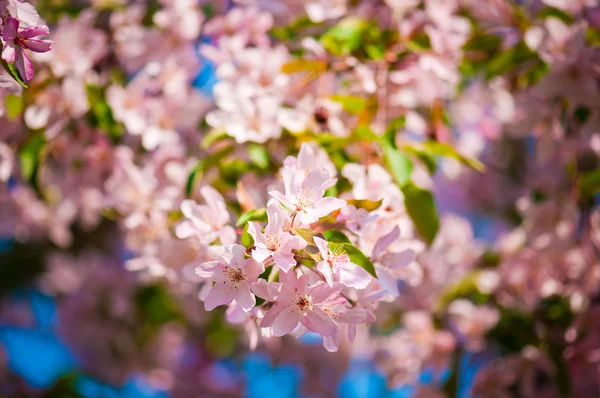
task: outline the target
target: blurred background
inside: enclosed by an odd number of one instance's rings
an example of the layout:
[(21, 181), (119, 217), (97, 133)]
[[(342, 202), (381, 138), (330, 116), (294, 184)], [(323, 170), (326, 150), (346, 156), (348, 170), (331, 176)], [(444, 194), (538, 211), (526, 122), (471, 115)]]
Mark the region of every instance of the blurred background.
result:
[[(235, 1), (157, 0), (0, 0), (4, 26), (10, 14), (25, 26), (31, 20), (49, 25), (52, 52), (31, 54), (36, 76), (29, 82), (5, 63), (0, 83), (0, 397), (90, 398), (191, 397), (493, 398), (600, 397), (600, 209), (600, 54), (600, 6), (594, 0), (381, 0), (239, 0)], [(338, 352), (326, 352), (319, 334), (265, 340), (250, 350), (257, 328), (220, 308), (205, 312), (190, 260), (207, 253), (173, 238), (172, 228), (182, 217), (179, 204), (186, 197), (202, 202), (199, 185), (211, 184), (224, 194), (233, 215), (262, 207), (287, 154), (296, 156), (300, 141), (317, 141), (328, 163), (339, 170), (339, 193), (352, 201), (385, 201), (398, 173), (365, 182), (341, 169), (353, 162), (366, 167), (384, 158), (372, 142), (335, 140), (354, 136), (344, 127), (361, 122), (366, 113), (366, 136), (380, 137), (389, 130), (411, 166), (407, 179), (424, 188), (425, 225), (417, 225), (397, 197), (386, 206), (418, 253), (412, 273), (397, 277), (398, 297), (380, 304), (376, 321), (359, 329), (354, 343), (341, 343)], [(288, 125), (274, 129), (267, 115), (272, 108), (289, 112), (294, 106), (318, 132), (304, 139)], [(308, 69), (306, 60), (330, 66), (328, 73)], [(281, 90), (287, 98), (274, 105), (264, 99)], [(389, 107), (371, 104), (389, 97)], [(248, 104), (235, 102), (250, 91)], [(310, 91), (327, 93), (313, 101)], [(349, 94), (328, 102), (341, 91)]]

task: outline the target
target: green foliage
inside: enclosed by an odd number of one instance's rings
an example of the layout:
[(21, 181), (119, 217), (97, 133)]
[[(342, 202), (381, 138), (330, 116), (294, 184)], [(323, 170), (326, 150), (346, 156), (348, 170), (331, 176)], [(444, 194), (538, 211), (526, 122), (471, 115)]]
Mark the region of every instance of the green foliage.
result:
[(538, 338), (536, 334), (534, 321), (530, 315), (515, 309), (509, 309), (501, 307), (499, 309), (500, 317), (499, 321), (494, 328), (489, 331), (487, 337), (494, 342), (506, 353), (514, 353), (519, 352), (525, 347), (529, 345), (535, 346), (538, 342)]
[(363, 199), (360, 200), (356, 199), (351, 199), (353, 200), (348, 200), (346, 201), (348, 205), (350, 205), (354, 206), (358, 209), (362, 208), (370, 212), (377, 209), (381, 206), (383, 200), (375, 201)]
[(24, 104), (23, 97), (11, 94), (6, 96), (4, 102), (7, 118), (12, 121), (16, 120), (22, 113), (24, 108)]
[(235, 149), (233, 146), (229, 146), (207, 156), (203, 159), (199, 160), (196, 165), (191, 171), (188, 177), (186, 184), (186, 188), (185, 193), (189, 197), (194, 189), (196, 182), (200, 179), (204, 172), (208, 171), (211, 168), (220, 164), (226, 156), (230, 154)]
[(380, 141), (384, 154), (384, 158), (396, 183), (401, 187), (409, 182), (413, 167), (412, 162), (407, 155), (398, 151), (395, 141), (396, 129), (397, 126), (390, 127)]
[(342, 232), (337, 230), (332, 229), (324, 232), (323, 234), (325, 238), (328, 242), (343, 243), (351, 243), (349, 238), (343, 233)]
[(250, 221), (254, 221), (267, 222), (267, 215), (266, 208), (260, 208), (258, 209), (254, 209), (246, 212), (241, 215), (236, 224), (237, 226), (241, 226), (246, 224)]
[(30, 136), (19, 152), (19, 156), (21, 172), (23, 179), (33, 182), (39, 165), (42, 151), (46, 143), (46, 139), (43, 132), (38, 132)]
[(124, 127), (115, 120), (110, 106), (106, 100), (105, 92), (105, 88), (92, 85), (87, 85), (86, 87), (88, 99), (91, 109), (89, 116), (89, 121), (92, 126), (99, 128), (99, 130), (106, 133), (116, 142), (124, 133)]
[(420, 235), (427, 243), (431, 244), (434, 240), (439, 228), (439, 219), (432, 193), (417, 186), (413, 182), (409, 182), (401, 187), (402, 192), (405, 198), (405, 204), (407, 211)]
[(341, 104), (344, 110), (349, 113), (354, 114), (360, 114), (366, 106), (367, 100), (363, 98), (351, 95), (332, 95), (330, 99)]
[(251, 144), (248, 148), (248, 153), (251, 160), (259, 169), (264, 170), (268, 169), (270, 165), (270, 157), (268, 151), (264, 145), (256, 144)]
[(502, 75), (528, 62), (537, 63), (541, 62), (537, 54), (530, 49), (522, 40), (511, 48), (501, 53), (490, 62), (487, 69), (486, 76), (489, 80), (490, 79), (496, 76)]
[(558, 19), (567, 24), (571, 24), (574, 22), (574, 18), (568, 13), (557, 8), (551, 7), (545, 7), (537, 13), (537, 18), (541, 19), (554, 18)]
[(440, 314), (444, 313), (448, 307), (454, 300), (461, 299), (467, 299), (475, 304), (479, 305), (488, 303), (491, 299), (490, 294), (482, 292), (479, 290), (477, 281), (481, 271), (473, 271), (467, 275), (457, 283), (449, 286), (443, 291), (436, 306), (436, 312)]
[(239, 337), (239, 332), (228, 324), (226, 321), (222, 311), (214, 311), (210, 313), (211, 317), (206, 327), (206, 342), (205, 346), (211, 354), (221, 358), (229, 356), (234, 353), (237, 341)]
[(360, 47), (362, 40), (361, 40), (363, 33), (367, 27), (367, 22), (361, 18), (355, 17), (347, 17), (342, 20), (336, 25), (330, 28), (321, 38), (321, 43), (328, 51), (334, 55), (349, 55)]
[(252, 246), (254, 242), (252, 237), (248, 232), (248, 224), (246, 224), (241, 235), (240, 240), (242, 245), (247, 248)]
[(136, 294), (135, 300), (140, 317), (154, 329), (170, 321), (182, 320), (183, 317), (177, 304), (165, 286), (158, 283), (142, 287)]
[(580, 195), (583, 198), (590, 198), (600, 192), (600, 169), (596, 169), (585, 173), (581, 176), (579, 185)]
[(292, 74), (300, 72), (307, 72), (320, 73), (326, 70), (327, 65), (324, 61), (318, 60), (313, 60), (298, 58), (300, 59), (295, 59), (285, 64), (281, 68), (281, 72), (288, 74)]
[(452, 158), (473, 169), (481, 172), (485, 170), (485, 166), (478, 159), (472, 158), (467, 157), (457, 152), (455, 148), (447, 144), (442, 143), (435, 141), (428, 141), (423, 144), (425, 151), (433, 155), (448, 157)]

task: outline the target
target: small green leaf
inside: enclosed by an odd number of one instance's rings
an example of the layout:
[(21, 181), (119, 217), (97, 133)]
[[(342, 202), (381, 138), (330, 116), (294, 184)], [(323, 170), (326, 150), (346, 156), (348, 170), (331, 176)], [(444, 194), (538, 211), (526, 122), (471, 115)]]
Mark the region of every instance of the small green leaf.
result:
[(201, 144), (201, 148), (206, 150), (207, 149), (213, 144), (225, 138), (229, 137), (225, 131), (221, 129), (215, 129), (217, 128), (210, 130), (203, 138)]
[(463, 155), (456, 151), (456, 149), (449, 145), (435, 141), (428, 141), (423, 144), (425, 150), (432, 154), (440, 156), (449, 157), (454, 159), (480, 172), (485, 170), (485, 165), (478, 160), (474, 158), (470, 158)]
[(267, 169), (270, 164), (270, 158), (269, 154), (264, 145), (256, 144), (251, 144), (248, 148), (248, 153), (250, 158), (255, 165), (259, 168), (263, 170)]
[(587, 197), (592, 197), (600, 192), (600, 169), (597, 169), (583, 174), (580, 180), (580, 191), (582, 196)]
[(325, 239), (325, 237), (321, 234), (311, 229), (303, 228), (294, 228), (292, 231), (297, 235), (303, 238), (308, 244), (313, 244), (314, 246), (314, 237), (317, 236), (322, 238)]
[(105, 88), (93, 85), (87, 85), (86, 88), (88, 101), (90, 105), (91, 111), (88, 116), (88, 120), (93, 127), (98, 127), (100, 131), (107, 133), (111, 138), (116, 139), (120, 137), (124, 134), (124, 127), (116, 121), (113, 114), (112, 109), (106, 100)]
[(403, 193), (405, 198), (405, 204), (407, 211), (413, 222), (418, 232), (427, 243), (431, 244), (434, 240), (439, 228), (439, 219), (432, 193), (417, 186), (413, 182), (409, 182), (401, 187)]
[[(8, 63), (2, 59), (0, 59), (0, 62), (9, 75), (16, 81), (24, 88), (28, 88), (28, 86), (24, 79), (21, 76), (15, 65), (12, 63)], [(1, 49), (2, 45), (0, 43), (0, 51)]]
[(352, 114), (358, 114), (362, 112), (366, 105), (367, 101), (366, 99), (357, 96), (349, 95), (333, 95), (329, 98), (333, 101), (340, 103), (345, 111)]
[(352, 205), (356, 207), (358, 209), (362, 208), (368, 211), (373, 211), (377, 209), (381, 206), (383, 200), (376, 201), (363, 199), (364, 200), (351, 199), (353, 200), (348, 200), (346, 201), (348, 205)]
[(489, 62), (486, 77), (490, 79), (496, 76), (501, 75), (529, 61), (539, 61), (539, 58), (536, 53), (531, 50), (525, 43), (521, 41), (506, 51), (496, 57)]
[(254, 221), (267, 222), (267, 215), (266, 208), (260, 208), (256, 209), (250, 210), (242, 214), (238, 220), (236, 224), (238, 226), (242, 226), (250, 221)]
[(369, 23), (359, 17), (347, 17), (342, 20), (336, 25), (331, 28), (321, 37), (320, 41), (324, 48), (334, 55), (349, 55), (360, 47), (362, 43), (362, 36)]
[(567, 24), (571, 24), (574, 22), (574, 18), (566, 12), (556, 8), (552, 7), (545, 7), (537, 13), (537, 18), (541, 19), (554, 18), (558, 19)]
[(402, 186), (408, 182), (412, 173), (413, 165), (409, 157), (398, 151), (395, 140), (397, 131), (404, 126), (405, 120), (404, 118), (399, 118), (390, 123), (384, 136), (381, 138), (380, 143), (384, 152), (384, 157), (394, 179), (399, 186)]
[(21, 172), (24, 179), (28, 181), (31, 181), (38, 167), (40, 159), (40, 154), (46, 142), (45, 137), (43, 133), (39, 133), (30, 137), (19, 153)]
[(377, 275), (373, 264), (367, 256), (359, 249), (353, 245), (348, 243), (343, 243), (329, 242), (329, 247), (331, 251), (338, 253), (344, 252), (350, 257), (351, 262), (359, 266), (364, 269), (370, 274), (377, 279)]
[(185, 188), (186, 197), (189, 197), (191, 194), (195, 185), (195, 183), (197, 179), (202, 173), (204, 163), (201, 159), (192, 170), (189, 175), (186, 184), (186, 190)]
[(301, 72), (309, 72), (320, 73), (326, 70), (327, 65), (324, 61), (318, 60), (296, 59), (285, 64), (281, 68), (281, 73), (291, 74)]
[(383, 147), (385, 161), (389, 168), (394, 179), (398, 185), (402, 187), (404, 185), (409, 181), (411, 176), (413, 167), (412, 162), (408, 156), (400, 152), (384, 141), (382, 145)]
[(247, 248), (253, 245), (254, 243), (252, 236), (249, 234), (248, 229), (248, 224), (246, 224), (243, 229), (240, 239), (242, 245)]
[(332, 229), (328, 230), (323, 234), (326, 240), (331, 243), (331, 242), (340, 243), (351, 243), (349, 238), (343, 233), (340, 231)]
[(5, 97), (5, 106), (8, 119), (12, 121), (16, 120), (20, 116), (23, 111), (24, 106), (23, 97), (11, 94)]

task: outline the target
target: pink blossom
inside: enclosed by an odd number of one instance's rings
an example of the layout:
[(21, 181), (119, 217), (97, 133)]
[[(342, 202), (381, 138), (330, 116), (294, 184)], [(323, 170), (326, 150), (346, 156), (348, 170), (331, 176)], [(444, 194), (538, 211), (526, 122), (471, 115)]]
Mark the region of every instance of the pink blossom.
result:
[(43, 25), (27, 28), (19, 32), (19, 20), (12, 18), (8, 18), (3, 26), (2, 37), (2, 42), (4, 47), (2, 53), (2, 59), (9, 63), (14, 63), (23, 79), (27, 81), (33, 80), (34, 72), (34, 68), (24, 49), (28, 49), (34, 52), (41, 53), (50, 51), (52, 42), (47, 40), (39, 40), (33, 38), (42, 35), (48, 35), (49, 31), (48, 27)]
[(268, 220), (269, 220), (264, 233), (260, 233), (260, 228), (255, 222), (249, 222), (248, 231), (254, 239), (254, 244), (256, 248), (252, 251), (252, 256), (256, 261), (263, 262), (269, 258), (273, 258), (274, 263), (280, 267), (284, 272), (288, 272), (292, 266), (297, 265), (292, 250), (300, 250), (306, 247), (306, 241), (300, 237), (284, 231), (286, 223), (289, 225), (289, 218), (287, 214), (279, 204), (273, 203), (267, 208)]
[(278, 191), (271, 191), (269, 194), (286, 206), (293, 214), (297, 215), (302, 223), (308, 224), (312, 223), (336, 210), (346, 206), (346, 201), (332, 197), (323, 197), (327, 188), (331, 187), (335, 183), (335, 179), (330, 178), (329, 174), (326, 169), (320, 168), (310, 171), (305, 178), (299, 178), (291, 169), (285, 168), (283, 172), (283, 176), (285, 188), (285, 195)]
[(340, 282), (342, 285), (359, 289), (365, 289), (373, 279), (366, 270), (359, 266), (351, 262), (350, 258), (345, 252), (334, 252), (329, 247), (328, 242), (316, 236), (314, 240), (319, 250), (323, 260), (317, 264), (317, 268), (323, 275), (327, 283), (331, 286), (336, 282)]
[(184, 200), (181, 205), (181, 211), (186, 219), (179, 224), (176, 228), (176, 234), (179, 238), (184, 239), (193, 237), (198, 239), (202, 243), (209, 244), (219, 239), (223, 245), (230, 244), (235, 242), (235, 232), (232, 227), (228, 225), (230, 217), (223, 198), (220, 193), (210, 186), (205, 186), (200, 189), (201, 194), (204, 198), (207, 204), (199, 205), (192, 200)]
[(308, 275), (297, 276), (294, 270), (280, 273), (280, 283), (275, 297), (276, 303), (268, 312), (261, 323), (261, 327), (271, 327), (274, 336), (282, 336), (293, 331), (300, 323), (311, 331), (326, 336), (331, 336), (336, 333), (337, 327), (330, 317), (323, 311), (323, 305), (341, 292), (339, 287), (331, 287), (321, 281), (309, 286), (309, 279)]
[(246, 311), (252, 310), (256, 302), (255, 296), (251, 291), (252, 284), (257, 281), (259, 276), (264, 270), (264, 266), (251, 258), (245, 259), (245, 248), (240, 245), (231, 245), (226, 247), (222, 257), (222, 261), (212, 261), (203, 263), (196, 268), (197, 275), (204, 279), (209, 283), (215, 282), (204, 299), (206, 311), (210, 311), (220, 305), (226, 305), (231, 304), (233, 300), (238, 304)]
[[(394, 272), (396, 270), (409, 267), (415, 259), (415, 253), (412, 249), (407, 249), (400, 252), (392, 252), (387, 250), (390, 245), (400, 236), (400, 229), (396, 226), (390, 233), (380, 238), (377, 242), (373, 250), (372, 257), (374, 261), (379, 283), (390, 293), (399, 297), (398, 282), (399, 278), (395, 277)], [(414, 266), (405, 270), (406, 278), (414, 280), (422, 277), (422, 272), (419, 266), (415, 263)]]

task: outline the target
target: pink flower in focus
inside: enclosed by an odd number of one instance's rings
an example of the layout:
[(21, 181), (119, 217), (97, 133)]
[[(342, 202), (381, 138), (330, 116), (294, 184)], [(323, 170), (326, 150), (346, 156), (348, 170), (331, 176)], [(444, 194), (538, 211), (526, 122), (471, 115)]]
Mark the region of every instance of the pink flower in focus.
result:
[(2, 53), (2, 59), (9, 63), (14, 63), (23, 79), (29, 81), (33, 79), (34, 73), (34, 67), (30, 60), (25, 53), (25, 49), (40, 53), (46, 52), (50, 51), (52, 42), (47, 40), (38, 40), (32, 38), (42, 35), (48, 35), (49, 31), (48, 27), (43, 25), (27, 28), (19, 32), (18, 30), (20, 22), (16, 19), (10, 18), (5, 22), (2, 34), (2, 42), (4, 47)]
[(292, 234), (283, 230), (288, 220), (288, 216), (279, 204), (273, 203), (268, 207), (267, 212), (269, 221), (265, 229), (264, 234), (260, 232), (260, 228), (256, 223), (250, 222), (248, 227), (248, 231), (253, 238), (255, 243), (256, 249), (252, 251), (252, 257), (257, 261), (262, 262), (271, 257), (273, 258), (274, 263), (280, 267), (283, 271), (288, 272), (292, 266), (296, 264), (292, 250), (300, 250), (306, 247), (306, 241), (300, 237)]
[(203, 263), (196, 268), (196, 274), (200, 277), (205, 279), (209, 283), (215, 282), (208, 293), (204, 300), (206, 310), (210, 311), (218, 306), (231, 304), (234, 300), (238, 304), (246, 311), (252, 310), (256, 302), (255, 296), (251, 291), (252, 284), (257, 281), (259, 276), (264, 270), (264, 266), (251, 258), (245, 259), (245, 248), (240, 245), (231, 245), (226, 247), (222, 257), (222, 261), (211, 261)]
[(350, 261), (350, 257), (345, 253), (340, 253), (332, 252), (328, 245), (328, 242), (315, 236), (314, 240), (321, 254), (323, 260), (317, 264), (317, 268), (323, 275), (327, 283), (332, 287), (334, 282), (339, 282), (345, 286), (360, 289), (365, 289), (371, 281), (371, 277), (366, 270)]
[(336, 210), (343, 208), (347, 203), (343, 200), (332, 197), (323, 197), (327, 188), (331, 187), (335, 183), (335, 179), (330, 178), (329, 174), (325, 168), (319, 168), (311, 171), (302, 179), (297, 178), (296, 174), (289, 168), (285, 168), (282, 173), (285, 187), (285, 195), (278, 191), (271, 191), (269, 194), (286, 206), (289, 210), (298, 215), (301, 222), (307, 224), (312, 223)]
[(280, 337), (293, 331), (300, 323), (308, 329), (323, 336), (333, 336), (337, 330), (336, 325), (323, 310), (323, 305), (341, 292), (339, 287), (334, 288), (321, 281), (309, 286), (309, 275), (303, 275), (298, 278), (294, 271), (280, 273), (280, 279), (282, 283), (278, 285), (278, 291), (275, 297), (276, 303), (265, 316), (261, 324), (262, 327), (271, 327), (274, 336)]

